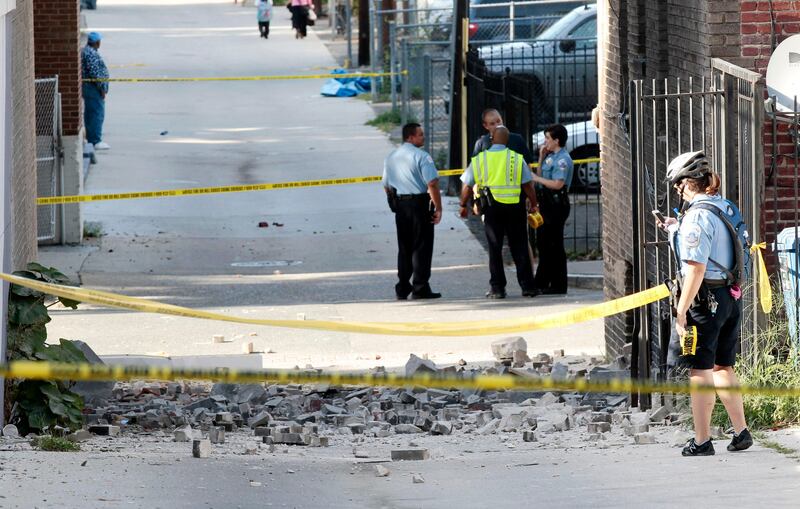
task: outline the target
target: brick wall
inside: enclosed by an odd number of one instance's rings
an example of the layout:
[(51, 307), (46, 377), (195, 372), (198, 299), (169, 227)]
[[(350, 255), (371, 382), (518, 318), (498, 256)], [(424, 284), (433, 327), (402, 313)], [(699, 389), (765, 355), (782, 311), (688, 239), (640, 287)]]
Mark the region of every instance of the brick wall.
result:
[[(632, 292), (632, 246), (630, 151), (625, 130), (618, 120), (620, 111), (628, 112), (626, 106), (629, 80), (644, 79), (648, 86), (654, 78), (663, 92), (663, 79), (677, 77), (698, 79), (710, 76), (711, 57), (718, 57), (737, 62), (739, 39), (739, 0), (670, 0), (666, 2), (654, 2), (646, 0), (609, 0), (607, 19), (598, 21), (608, 23), (607, 40), (599, 44), (606, 56), (606, 64), (602, 76), (604, 92), (600, 99), (603, 125), (601, 151), (603, 174), (603, 244), (605, 272), (605, 295), (608, 300)], [(607, 353), (617, 356), (632, 332), (632, 315), (621, 314), (606, 319), (606, 337)]]
[[(632, 233), (629, 219), (632, 213), (630, 191), (630, 157), (625, 132), (618, 119), (626, 93), (627, 81), (633, 79), (662, 79), (668, 77), (709, 77), (710, 58), (720, 58), (764, 75), (773, 47), (789, 36), (800, 33), (800, 1), (678, 0), (655, 2), (636, 0), (610, 0), (607, 15), (600, 23), (607, 23), (606, 40), (599, 43), (606, 56), (606, 64), (601, 75), (602, 138), (603, 198), (604, 221), (603, 242), (605, 262), (605, 298), (614, 298), (631, 291)], [(800, 197), (794, 194), (794, 145), (786, 124), (778, 124), (775, 171), (766, 181), (762, 218), (762, 240), (774, 241), (774, 232), (794, 224), (795, 211), (800, 207)], [(618, 315), (606, 320), (606, 340), (608, 353), (614, 355), (620, 352), (631, 330), (630, 316)], [(772, 129), (769, 121), (764, 127), (764, 174), (769, 177), (773, 160)]]
[[(601, 146), (603, 190), (602, 194), (604, 273), (604, 291), (606, 299), (615, 299), (632, 291), (631, 256), (632, 233), (630, 225), (617, 219), (631, 216), (630, 196), (631, 179), (629, 170), (630, 158), (626, 135), (617, 122), (617, 115), (625, 109), (627, 83), (630, 78), (629, 62), (635, 52), (629, 49), (629, 10), (634, 10), (639, 6), (628, 0), (610, 0), (607, 12), (607, 30), (603, 31), (606, 40), (600, 42), (600, 47), (605, 49), (605, 68), (599, 101), (601, 106)], [(632, 314), (621, 314), (605, 320), (605, 333), (608, 353), (614, 357), (620, 354), (628, 336), (632, 333)]]
[[(36, 188), (35, 139), (35, 112), (33, 56), (33, 15), (32, 0), (17, 0), (16, 8), (11, 14), (12, 48), (11, 75), (12, 125), (12, 148), (11, 205), (13, 218), (12, 267), (15, 270), (23, 268), (29, 262), (35, 260), (37, 255)], [(4, 225), (4, 230), (9, 226)]]
[[(772, 13), (769, 1), (743, 1), (740, 7), (740, 45), (741, 65), (766, 76), (766, 70), (773, 48), (788, 37), (800, 33), (800, 1), (771, 1)], [(764, 128), (764, 144), (766, 188), (764, 208), (762, 215), (762, 225), (766, 242), (774, 242), (774, 233), (794, 225), (795, 211), (800, 205), (800, 201), (794, 192), (795, 181), (794, 172), (794, 145), (786, 124), (779, 123), (776, 135), (777, 143), (773, 147), (772, 124), (768, 121)], [(777, 154), (774, 174), (772, 176), (773, 148)], [(774, 262), (773, 256), (768, 260)]]
[(50, 77), (58, 74), (62, 105), (63, 131), (66, 136), (79, 134), (82, 125), (81, 112), (81, 96), (79, 6), (79, 0), (33, 0), (34, 24), (35, 70), (36, 77)]

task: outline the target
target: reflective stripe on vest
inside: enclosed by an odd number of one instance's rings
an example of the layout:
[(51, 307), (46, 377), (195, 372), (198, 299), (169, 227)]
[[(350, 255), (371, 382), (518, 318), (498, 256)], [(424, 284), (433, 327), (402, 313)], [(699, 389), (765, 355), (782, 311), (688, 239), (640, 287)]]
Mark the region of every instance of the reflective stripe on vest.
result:
[(516, 204), (520, 202), (521, 180), (524, 161), (520, 155), (508, 149), (500, 151), (492, 151), (486, 150), (474, 157), (471, 162), (476, 183), (480, 187), (487, 187), (491, 190), (492, 196), (496, 201), (505, 204)]

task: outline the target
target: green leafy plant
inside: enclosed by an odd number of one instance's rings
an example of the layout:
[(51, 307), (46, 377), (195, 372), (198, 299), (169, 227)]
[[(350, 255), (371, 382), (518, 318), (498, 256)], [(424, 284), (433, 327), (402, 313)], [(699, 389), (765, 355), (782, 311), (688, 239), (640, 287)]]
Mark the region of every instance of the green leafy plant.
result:
[[(800, 352), (791, 344), (786, 317), (783, 311), (783, 297), (781, 291), (774, 291), (773, 312), (767, 318), (766, 326), (753, 338), (752, 343), (737, 360), (735, 369), (741, 385), (754, 386), (768, 385), (781, 388), (796, 387), (800, 385)], [(800, 398), (752, 394), (743, 396), (745, 414), (749, 427), (756, 429), (782, 427), (800, 423)], [(728, 418), (721, 404), (717, 403), (713, 416), (713, 423), (723, 426), (728, 426)]]
[[(58, 302), (67, 307), (75, 309), (79, 302), (68, 299), (51, 297), (39, 291), (12, 284), (10, 290), (8, 302), (8, 361), (27, 360), (73, 363), (86, 363), (87, 359), (81, 350), (70, 340), (60, 339), (58, 344), (48, 344), (46, 326), (49, 321), (48, 307)], [(70, 391), (71, 382), (15, 379), (6, 381), (7, 401), (7, 413), (10, 417), (10, 422), (16, 424), (23, 434), (35, 430), (44, 431), (55, 425), (76, 429), (81, 426), (83, 402), (80, 396)], [(53, 268), (48, 268), (36, 263), (29, 263), (24, 271), (15, 271), (14, 275), (45, 282), (75, 286), (65, 275)]]
[(396, 127), (400, 125), (401, 121), (401, 116), (400, 111), (396, 109), (391, 109), (393, 110), (386, 111), (378, 115), (373, 119), (366, 122), (366, 124), (377, 128), (385, 132), (389, 132)]
[(30, 443), (34, 447), (44, 451), (67, 452), (75, 452), (80, 451), (80, 445), (61, 437), (56, 437), (48, 435), (35, 437)]

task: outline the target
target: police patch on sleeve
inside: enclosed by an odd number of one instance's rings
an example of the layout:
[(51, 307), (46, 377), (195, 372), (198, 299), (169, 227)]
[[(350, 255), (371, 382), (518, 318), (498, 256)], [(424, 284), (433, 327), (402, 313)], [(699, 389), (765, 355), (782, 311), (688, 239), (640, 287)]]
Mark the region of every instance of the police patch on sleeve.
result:
[(700, 242), (700, 238), (702, 231), (700, 225), (696, 224), (690, 224), (680, 231), (681, 241), (684, 246), (691, 249), (699, 247)]
[(426, 157), (426, 161), (431, 164), (435, 163), (434, 162), (431, 156), (429, 155), (427, 156)]
[(562, 170), (566, 170), (568, 169), (568, 165), (566, 160), (562, 158), (563, 159), (559, 159), (558, 164), (559, 169)]

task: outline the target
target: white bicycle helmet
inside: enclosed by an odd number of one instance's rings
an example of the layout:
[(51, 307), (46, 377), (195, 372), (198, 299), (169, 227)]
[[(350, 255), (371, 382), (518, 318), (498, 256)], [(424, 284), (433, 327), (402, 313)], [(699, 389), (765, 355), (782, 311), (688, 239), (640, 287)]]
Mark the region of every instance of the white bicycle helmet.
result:
[(673, 159), (668, 165), (666, 179), (672, 186), (684, 178), (690, 178), (694, 179), (703, 177), (711, 172), (709, 161), (703, 151), (697, 151), (683, 153)]

